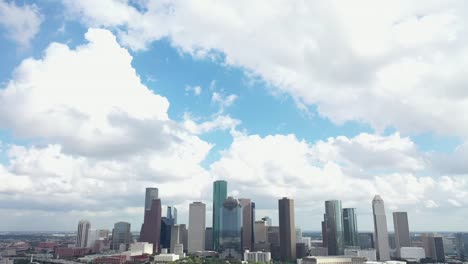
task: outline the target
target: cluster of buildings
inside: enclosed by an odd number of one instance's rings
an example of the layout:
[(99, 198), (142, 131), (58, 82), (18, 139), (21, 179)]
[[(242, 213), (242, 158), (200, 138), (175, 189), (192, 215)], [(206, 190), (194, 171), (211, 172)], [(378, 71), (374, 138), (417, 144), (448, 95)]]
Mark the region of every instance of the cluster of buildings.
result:
[[(398, 263), (398, 261), (421, 262), (445, 262), (444, 237), (434, 234), (423, 234), (416, 239), (410, 236), (407, 212), (393, 212), (394, 234), (389, 235), (384, 200), (377, 194), (372, 201), (374, 233), (359, 233), (355, 208), (342, 208), (341, 201), (337, 200), (325, 201), (325, 210), (320, 241), (312, 241), (310, 237), (303, 237), (301, 230), (295, 227), (294, 200), (286, 197), (278, 200), (279, 226), (273, 226), (269, 216), (256, 220), (255, 211), (255, 204), (251, 199), (228, 197), (227, 182), (222, 180), (213, 182), (212, 227), (206, 227), (206, 205), (202, 202), (194, 202), (189, 205), (189, 218), (188, 225), (177, 223), (177, 209), (173, 206), (168, 206), (164, 217), (162, 213), (162, 202), (157, 188), (147, 188), (145, 195), (145, 207), (143, 221), (137, 243), (132, 236), (130, 223), (120, 222), (115, 224), (112, 232), (105, 230), (93, 230), (89, 221), (83, 220), (78, 223), (76, 246), (72, 248), (56, 248), (55, 257), (74, 255), (83, 256), (89, 253), (114, 252), (106, 257), (116, 259), (113, 263), (120, 264), (125, 261), (147, 260), (149, 255), (154, 255), (154, 263), (164, 263), (174, 261), (189, 255), (203, 257), (215, 257), (221, 259), (237, 259), (246, 261), (268, 263), (275, 259), (285, 262), (357, 264), (366, 262), (370, 264), (376, 262)], [(454, 239), (458, 257), (463, 260), (468, 253), (468, 234), (459, 233)], [(103, 263), (101, 258), (97, 263)]]

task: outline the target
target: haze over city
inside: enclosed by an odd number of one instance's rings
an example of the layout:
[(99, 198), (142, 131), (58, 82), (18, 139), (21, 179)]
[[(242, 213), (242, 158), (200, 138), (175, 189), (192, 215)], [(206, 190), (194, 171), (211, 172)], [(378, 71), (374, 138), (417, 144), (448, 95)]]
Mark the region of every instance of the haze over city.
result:
[(179, 223), (188, 223), (189, 204), (198, 200), (206, 204), (206, 226), (212, 226), (213, 181), (228, 181), (227, 195), (237, 198), (248, 198), (255, 202), (256, 220), (268, 215), (278, 225), (278, 200), (285, 196), (294, 199), (295, 226), (308, 231), (321, 231), (326, 200), (341, 200), (343, 208), (355, 208), (360, 231), (374, 231), (372, 201), (377, 194), (385, 201), (389, 231), (393, 229), (391, 212), (408, 212), (410, 231), (468, 231), (468, 81), (466, 73), (468, 58), (468, 7), (466, 1), (127, 1), (98, 0), (14, 1), (0, 0), (0, 231), (76, 231), (78, 221), (88, 219), (94, 228), (111, 229), (118, 220), (131, 223), (132, 231), (140, 232), (145, 212), (145, 188), (158, 187), (164, 213), (168, 205), (177, 207)]

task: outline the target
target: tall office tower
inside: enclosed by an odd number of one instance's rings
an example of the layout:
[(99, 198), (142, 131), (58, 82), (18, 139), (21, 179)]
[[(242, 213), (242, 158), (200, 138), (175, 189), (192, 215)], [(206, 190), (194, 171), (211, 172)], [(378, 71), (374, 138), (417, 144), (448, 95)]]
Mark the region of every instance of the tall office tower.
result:
[(261, 220), (257, 221), (255, 221), (254, 226), (254, 231), (255, 235), (254, 236), (254, 243), (255, 243), (267, 242), (267, 227), (265, 221)]
[(466, 261), (465, 260), (468, 256), (468, 233), (456, 233), (455, 236), (455, 244), (457, 255), (462, 261)]
[[(205, 230), (205, 250), (209, 251), (213, 250), (213, 240), (212, 242), (213, 236), (213, 231), (212, 227), (207, 227)], [(189, 228), (190, 230), (190, 227)]]
[(112, 249), (114, 250), (125, 251), (129, 249), (129, 245), (131, 244), (132, 240), (131, 231), (131, 227), (130, 223), (124, 222), (118, 222), (114, 224), (114, 228), (112, 232)]
[(359, 240), (360, 248), (363, 249), (367, 249), (374, 248), (374, 240), (373, 233), (359, 233)]
[(162, 217), (161, 220), (160, 239), (160, 247), (163, 248), (170, 250), (171, 244), (171, 233), (172, 227), (174, 224), (174, 219), (171, 219), (166, 217)]
[(223, 258), (234, 258), (241, 259), (243, 251), (241, 243), (242, 229), (242, 216), (243, 210), (240, 204), (237, 200), (232, 197), (228, 197), (223, 203), (221, 218), (221, 223), (219, 252)]
[(146, 188), (145, 199), (145, 210), (150, 210), (151, 208), (151, 204), (153, 200), (158, 199), (158, 188)]
[(153, 244), (153, 251), (158, 253), (160, 248), (161, 228), (161, 199), (155, 199), (151, 201), (151, 206), (150, 210), (145, 210), (144, 221), (141, 228), (140, 237), (140, 242), (147, 242)]
[(272, 258), (276, 260), (280, 260), (281, 256), (280, 247), (280, 230), (279, 226), (267, 226), (267, 240), (269, 244), (270, 242), (270, 251), (272, 254)]
[(354, 247), (358, 247), (359, 245), (359, 235), (357, 225), (356, 209), (354, 208), (344, 208), (343, 210), (343, 214), (344, 236), (344, 245), (347, 246)]
[(325, 201), (325, 217), (327, 238), (328, 248), (328, 255), (344, 255), (344, 238), (343, 221), (342, 212), (341, 201), (337, 200), (331, 200), (329, 201)]
[(411, 247), (411, 243), (409, 229), (408, 219), (407, 212), (393, 212), (393, 217), (395, 236), (395, 244), (397, 251), (397, 255), (400, 256), (400, 249), (403, 247)]
[(77, 236), (76, 243), (76, 247), (80, 248), (84, 248), (87, 247), (88, 235), (91, 225), (89, 221), (87, 220), (80, 220), (78, 224)]
[(188, 242), (188, 252), (192, 253), (205, 250), (205, 239), (206, 217), (206, 205), (201, 202), (194, 202), (189, 205), (189, 219)]
[(261, 220), (265, 221), (266, 225), (268, 226), (272, 226), (272, 219), (268, 216), (264, 216), (266, 217), (261, 218)]
[(422, 243), (426, 256), (426, 257), (430, 258), (438, 263), (444, 263), (445, 261), (445, 253), (443, 245), (443, 238), (440, 236), (432, 234), (425, 234), (421, 236), (422, 242)]
[(296, 239), (296, 243), (302, 243), (302, 232), (301, 228), (297, 228), (295, 229)]
[(325, 214), (324, 217), (324, 221), (321, 222), (321, 227), (322, 243), (322, 247), (326, 248), (328, 247), (327, 234), (327, 228), (325, 218), (326, 220)]
[(188, 230), (186, 224), (180, 224), (181, 239), (181, 243), (183, 246), (184, 252), (186, 252), (188, 247)]
[(377, 194), (372, 201), (374, 224), (374, 233), (375, 243), (377, 254), (377, 259), (381, 261), (385, 261), (390, 260), (389, 238), (388, 237), (387, 223), (385, 211), (384, 202), (382, 198)]
[(220, 230), (221, 218), (221, 214), (224, 200), (226, 200), (227, 196), (227, 182), (222, 180), (213, 182), (213, 212), (212, 216), (213, 216), (212, 222), (213, 234), (213, 249), (217, 252), (219, 249)]
[(168, 206), (167, 209), (167, 213), (166, 217), (173, 220), (174, 225), (177, 224), (177, 208), (176, 210), (175, 206)]
[(279, 219), (280, 247), (281, 259), (284, 261), (296, 261), (296, 250), (295, 225), (294, 204), (294, 200), (284, 197), (278, 201), (279, 213)]
[(238, 199), (238, 200), (242, 208), (242, 248), (243, 250), (247, 249), (251, 251), (253, 250), (253, 224), (254, 220), (253, 215), (253, 211), (252, 204), (250, 199), (242, 198)]
[(180, 225), (173, 225), (171, 226), (170, 245), (170, 253), (174, 253), (175, 246), (178, 244), (183, 244), (182, 241), (182, 235), (183, 237), (182, 231), (180, 227)]
[(251, 237), (252, 251), (254, 247), (255, 236), (255, 232), (254, 228), (256, 216), (255, 213), (255, 209), (256, 207), (254, 202), (252, 202), (251, 205), (251, 230), (250, 228), (251, 233)]

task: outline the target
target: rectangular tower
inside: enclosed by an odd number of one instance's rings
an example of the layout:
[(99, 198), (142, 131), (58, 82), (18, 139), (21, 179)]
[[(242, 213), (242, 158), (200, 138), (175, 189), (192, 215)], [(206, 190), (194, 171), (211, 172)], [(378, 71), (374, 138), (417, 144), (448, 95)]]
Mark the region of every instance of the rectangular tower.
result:
[(279, 210), (279, 226), (281, 260), (285, 261), (296, 261), (296, 247), (295, 228), (294, 205), (294, 200), (285, 197), (280, 199), (278, 204)]
[(344, 208), (343, 210), (343, 214), (344, 236), (344, 242), (345, 246), (355, 247), (359, 246), (359, 241), (357, 225), (356, 209), (354, 208)]
[(384, 202), (382, 198), (378, 195), (376, 195), (372, 202), (374, 222), (374, 231), (375, 245), (377, 253), (377, 259), (381, 261), (385, 261), (390, 260), (389, 235), (388, 237), (387, 223), (385, 211)]
[(194, 202), (189, 205), (189, 218), (188, 241), (188, 252), (192, 253), (205, 250), (205, 239), (206, 217), (206, 205), (201, 202)]
[(223, 203), (227, 198), (227, 182), (222, 180), (213, 182), (213, 219), (212, 223), (213, 227), (213, 248), (215, 251), (219, 250), (220, 239), (221, 217)]
[(247, 249), (251, 251), (253, 250), (252, 242), (253, 238), (252, 236), (253, 230), (253, 217), (252, 204), (250, 199), (243, 198), (239, 198), (241, 199), (238, 199), (242, 207), (242, 248), (243, 250)]
[(329, 201), (325, 201), (325, 215), (326, 229), (328, 248), (328, 255), (344, 255), (344, 238), (343, 221), (342, 212), (341, 201), (337, 200), (331, 200)]

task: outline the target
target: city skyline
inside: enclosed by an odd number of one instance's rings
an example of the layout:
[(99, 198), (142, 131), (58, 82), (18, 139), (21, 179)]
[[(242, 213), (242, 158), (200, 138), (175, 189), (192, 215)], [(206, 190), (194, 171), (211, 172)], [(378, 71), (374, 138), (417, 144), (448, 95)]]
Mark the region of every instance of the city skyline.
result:
[(68, 1), (0, 0), (0, 192), (0, 231), (74, 231), (79, 219), (88, 219), (95, 228), (110, 228), (118, 221), (130, 223), (133, 231), (140, 231), (145, 208), (144, 188), (157, 186), (164, 216), (168, 206), (175, 206), (178, 224), (188, 224), (189, 203), (196, 201), (206, 203), (206, 225), (211, 227), (213, 216), (212, 183), (220, 179), (229, 182), (226, 196), (249, 199), (255, 203), (255, 220), (267, 215), (278, 225), (277, 200), (287, 196), (294, 200), (296, 225), (303, 230), (320, 231), (325, 201), (340, 200), (343, 208), (355, 208), (360, 232), (373, 230), (372, 198), (377, 194), (385, 200), (387, 227), (393, 231), (392, 212), (409, 212), (412, 231), (468, 231), (464, 221), (468, 216), (468, 80), (464, 71), (467, 59), (468, 14), (465, 1), (357, 1), (254, 1), (195, 1), (185, 5), (183, 1)]

